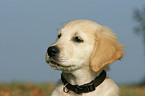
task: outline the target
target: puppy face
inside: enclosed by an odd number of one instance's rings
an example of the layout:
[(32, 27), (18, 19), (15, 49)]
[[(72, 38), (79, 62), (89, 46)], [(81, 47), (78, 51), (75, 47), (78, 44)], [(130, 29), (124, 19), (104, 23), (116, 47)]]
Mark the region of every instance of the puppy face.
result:
[[(59, 51), (56, 56), (52, 56), (48, 53), (52, 53), (49, 50), (50, 47), (49, 46), (46, 56), (46, 60), (50, 65), (52, 68), (65, 71), (70, 71), (78, 69), (84, 66), (86, 65), (84, 64), (89, 64), (89, 60), (93, 49), (94, 47), (94, 37), (92, 33), (94, 31), (93, 28), (85, 28), (86, 25), (80, 20), (81, 21), (77, 20), (79, 21), (73, 21), (66, 24), (64, 26), (58, 33), (57, 39), (55, 43), (51, 45), (52, 48), (52, 46), (57, 48), (56, 50), (60, 50)], [(93, 30), (92, 31), (92, 32), (89, 31)], [(53, 50), (55, 50), (56, 49), (52, 49)]]
[[(119, 48), (121, 49), (118, 49), (119, 53), (113, 50), (118, 50), (114, 47), (112, 47), (114, 48), (109, 50), (111, 54), (115, 52), (115, 54), (118, 53), (118, 57), (110, 55), (109, 57), (105, 56), (109, 53), (106, 51), (112, 46), (122, 47), (117, 45), (118, 43), (119, 42), (110, 43), (117, 38), (113, 38), (113, 36), (110, 37), (113, 39), (108, 38), (108, 39), (105, 38), (113, 34), (110, 33), (105, 34), (103, 29), (103, 31), (101, 31), (103, 27), (100, 25), (92, 21), (86, 20), (77, 20), (73, 21), (66, 23), (58, 33), (57, 39), (55, 43), (50, 46), (47, 51), (46, 58), (46, 62), (50, 64), (51, 67), (58, 70), (67, 71), (73, 71), (81, 68), (85, 66), (91, 66), (94, 71), (98, 71), (99, 70), (104, 66), (115, 61), (116, 60), (122, 57), (122, 52), (119, 51), (123, 49)], [(109, 61), (114, 57), (116, 58), (112, 61)], [(105, 45), (101, 44), (99, 43), (103, 43), (107, 45)], [(107, 53), (107, 54), (105, 54), (105, 50)], [(110, 59), (105, 59), (105, 58), (109, 58)], [(106, 35), (104, 37), (103, 34)], [(110, 45), (109, 47), (108, 45), (109, 43)], [(103, 52), (101, 51), (103, 48)], [(114, 43), (115, 43), (117, 44), (115, 45)], [(104, 43), (103, 41), (104, 39)]]

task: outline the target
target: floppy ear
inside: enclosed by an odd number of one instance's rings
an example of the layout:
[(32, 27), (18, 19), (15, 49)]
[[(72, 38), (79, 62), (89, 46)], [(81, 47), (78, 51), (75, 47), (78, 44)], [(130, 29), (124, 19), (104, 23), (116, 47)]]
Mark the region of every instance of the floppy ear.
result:
[(105, 66), (112, 63), (117, 60), (118, 60), (119, 58), (120, 60), (123, 55), (123, 45), (120, 44), (117, 40), (117, 38), (113, 32), (107, 27), (102, 27), (97, 33), (96, 31), (95, 38), (95, 45), (91, 56), (90, 59), (91, 66), (93, 70), (94, 71), (96, 72), (103, 68)]

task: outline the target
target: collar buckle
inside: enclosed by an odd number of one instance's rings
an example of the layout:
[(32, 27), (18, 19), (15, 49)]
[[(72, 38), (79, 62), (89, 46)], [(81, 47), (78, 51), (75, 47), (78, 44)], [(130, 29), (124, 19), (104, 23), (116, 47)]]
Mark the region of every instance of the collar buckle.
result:
[(75, 93), (79, 94), (84, 93), (91, 92), (95, 90), (94, 82), (90, 82), (90, 83), (79, 86), (77, 85), (73, 86), (75, 87)]

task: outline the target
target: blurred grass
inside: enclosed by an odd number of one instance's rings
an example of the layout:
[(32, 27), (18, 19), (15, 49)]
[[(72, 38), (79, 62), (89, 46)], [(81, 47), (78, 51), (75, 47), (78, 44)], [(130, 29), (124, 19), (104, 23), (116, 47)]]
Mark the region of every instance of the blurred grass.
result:
[(120, 88), (120, 96), (145, 96), (145, 86), (141, 86), (129, 85), (121, 85), (119, 86)]
[(54, 87), (54, 85), (50, 83), (24, 83), (12, 82), (10, 83), (0, 83), (0, 96), (50, 96), (51, 93)]
[[(54, 84), (50, 83), (32, 83), (26, 82), (28, 83), (11, 82), (12, 83), (0, 83), (0, 96), (50, 96), (51, 93), (54, 87)], [(119, 96), (145, 96), (145, 86), (137, 86), (122, 85), (118, 86), (120, 87), (120, 93), (121, 95)]]

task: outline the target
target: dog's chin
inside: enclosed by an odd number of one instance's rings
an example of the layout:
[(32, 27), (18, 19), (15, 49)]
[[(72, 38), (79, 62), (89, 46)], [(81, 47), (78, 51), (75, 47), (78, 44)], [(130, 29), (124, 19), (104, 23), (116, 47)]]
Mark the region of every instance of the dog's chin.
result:
[(53, 60), (49, 61), (46, 62), (49, 63), (50, 66), (54, 69), (63, 71), (67, 72), (72, 71), (74, 71), (81, 68), (81, 67), (73, 65), (63, 65), (62, 62), (57, 62)]

